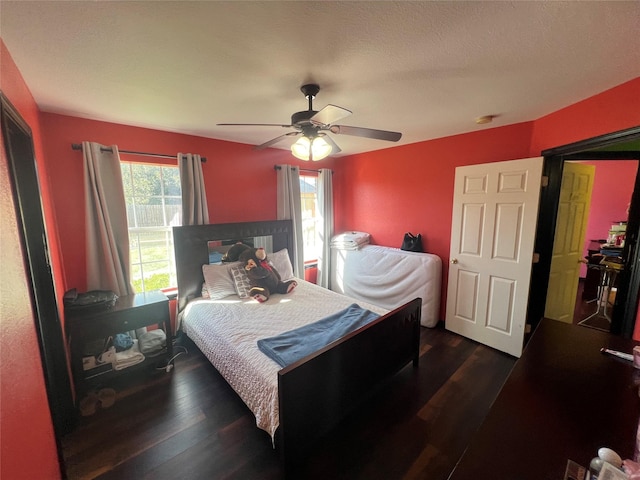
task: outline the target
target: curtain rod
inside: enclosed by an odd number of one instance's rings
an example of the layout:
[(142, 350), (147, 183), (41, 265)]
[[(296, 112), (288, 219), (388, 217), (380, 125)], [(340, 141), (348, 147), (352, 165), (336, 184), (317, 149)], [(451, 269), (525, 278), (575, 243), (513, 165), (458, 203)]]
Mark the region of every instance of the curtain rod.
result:
[[(293, 168), (297, 168), (302, 172), (309, 172), (318, 173), (321, 171), (319, 170), (309, 169), (305, 169), (295, 166), (293, 166)], [(274, 170), (280, 170), (282, 166), (278, 165), (274, 165)], [(333, 173), (333, 171), (330, 172)]]
[[(177, 155), (173, 155), (153, 153), (142, 152), (123, 150), (119, 150), (120, 153), (135, 155), (161, 158), (174, 159), (178, 156)], [(72, 150), (82, 150), (82, 145), (77, 143), (72, 143)], [(104, 147), (100, 147), (102, 151), (107, 151), (112, 152), (111, 147)], [(201, 157), (202, 163), (207, 161), (206, 157)]]

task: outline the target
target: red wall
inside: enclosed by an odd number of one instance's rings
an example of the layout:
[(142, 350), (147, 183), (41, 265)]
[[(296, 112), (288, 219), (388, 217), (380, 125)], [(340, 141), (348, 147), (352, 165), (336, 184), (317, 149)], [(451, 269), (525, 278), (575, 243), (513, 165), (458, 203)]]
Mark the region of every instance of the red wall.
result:
[(444, 318), (450, 239), (454, 176), (456, 166), (522, 158), (527, 157), (532, 124), (528, 122), (504, 127), (489, 129), (479, 128), (478, 132), (459, 135), (349, 157), (342, 160), (334, 177), (336, 202), (340, 207), (336, 213), (336, 231), (356, 230), (372, 233), (372, 243), (399, 248), (405, 231), (422, 234), (424, 251), (438, 255), (443, 261), (442, 297), (440, 319)]
[[(26, 270), (22, 259), (23, 254), (9, 176), (8, 163), (3, 145), (0, 145), (0, 215), (2, 222), (0, 233), (2, 275), (0, 280), (2, 309), (0, 344), (1, 373), (0, 380), (0, 479), (55, 479), (61, 477), (51, 417), (47, 399), (44, 378), (35, 327), (35, 318), (32, 309)], [(4, 44), (0, 39), (0, 86), (3, 92), (31, 127), (39, 169), (44, 170), (38, 108)], [(45, 209), (48, 224), (54, 227), (49, 229), (51, 253), (54, 269), (60, 268), (52, 209)], [(48, 186), (45, 181), (40, 183), (43, 196), (47, 194)]]
[[(51, 168), (49, 173), (54, 209), (59, 212), (58, 227), (61, 242), (68, 288), (85, 289), (85, 256), (83, 189), (83, 168), (82, 151), (71, 150), (71, 144), (92, 141), (107, 145), (117, 144), (121, 150), (139, 151), (174, 155), (179, 152), (200, 154), (208, 160), (203, 166), (210, 218), (211, 223), (271, 220), (276, 218), (276, 174), (273, 165), (283, 163), (300, 165), (304, 168), (314, 168), (307, 163), (297, 160), (287, 151), (272, 149), (254, 151), (250, 145), (222, 141), (199, 137), (97, 121), (48, 113), (41, 113), (46, 157), (56, 168)], [(177, 164), (174, 160), (169, 160), (121, 154), (121, 159), (145, 162)], [(330, 159), (323, 167), (332, 168), (334, 160)]]
[(335, 180), (340, 181), (335, 188), (336, 202), (339, 207), (336, 217), (336, 231), (350, 230), (369, 231), (375, 244), (399, 247), (404, 231), (421, 232), (426, 239), (425, 250), (440, 256), (443, 261), (443, 272), (441, 318), (445, 316), (445, 304), (448, 270), (453, 185), (456, 166), (522, 158), (540, 155), (542, 150), (640, 125), (640, 77), (535, 121), (454, 136), (348, 157), (341, 160)]
[[(587, 255), (587, 248), (591, 240), (607, 239), (610, 228), (613, 223), (619, 221), (626, 221), (628, 217), (627, 210), (634, 188), (638, 165), (638, 161), (630, 160), (621, 161), (616, 160), (598, 161), (580, 162), (595, 166), (595, 176), (586, 233), (585, 255)], [(586, 267), (583, 267), (582, 276), (586, 275)]]
[(625, 83), (545, 116), (535, 121), (531, 143), (530, 155), (535, 156), (544, 150), (640, 125), (640, 76)]
[[(541, 150), (640, 124), (640, 109), (633, 109), (630, 100), (640, 95), (640, 78), (535, 121), (495, 128), (477, 127), (479, 131), (322, 162), (324, 166), (334, 169), (335, 219), (336, 231), (359, 230), (371, 232), (373, 244), (399, 246), (403, 233), (409, 231), (422, 233), (426, 250), (440, 256), (443, 261), (443, 289), (441, 315), (443, 319), (447, 281), (453, 182), (456, 166), (537, 156)], [(44, 113), (42, 119), (46, 155), (57, 167), (51, 171), (52, 198), (56, 211), (66, 213), (59, 220), (59, 231), (66, 274), (66, 285), (84, 289), (84, 239), (78, 233), (83, 225), (82, 194), (81, 152), (70, 150), (70, 144), (88, 140), (108, 144), (116, 143), (122, 149), (164, 153), (195, 152), (210, 159), (204, 166), (211, 221), (222, 222), (275, 219), (275, 176), (272, 165), (287, 162), (309, 167), (307, 163), (297, 161), (286, 151), (272, 149), (256, 152), (248, 145)], [(128, 157), (136, 160), (145, 161), (145, 157)]]

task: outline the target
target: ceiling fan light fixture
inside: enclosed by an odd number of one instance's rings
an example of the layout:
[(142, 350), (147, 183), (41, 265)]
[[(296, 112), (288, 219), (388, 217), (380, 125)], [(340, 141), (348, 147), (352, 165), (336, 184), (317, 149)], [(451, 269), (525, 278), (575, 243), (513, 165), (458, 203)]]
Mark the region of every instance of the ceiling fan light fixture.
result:
[(303, 138), (291, 146), (292, 153), (295, 157), (306, 161), (310, 160), (315, 161), (323, 159), (332, 154), (337, 154), (342, 151), (332, 138), (332, 137), (323, 132), (396, 142), (402, 137), (402, 133), (354, 126), (335, 125), (334, 122), (351, 115), (351, 111), (330, 103), (318, 111), (313, 109), (313, 100), (320, 90), (319, 84), (306, 84), (301, 87), (302, 92), (308, 100), (308, 110), (292, 113), (290, 125), (281, 124), (247, 123), (242, 124), (230, 123), (219, 123), (218, 126), (281, 127), (295, 129), (287, 133), (283, 134), (259, 145), (254, 146), (254, 150), (261, 150), (272, 146), (290, 136), (296, 136), (302, 134)]
[(321, 136), (310, 138), (303, 136), (291, 146), (292, 153), (296, 158), (307, 161), (309, 160), (316, 161), (326, 158), (332, 151), (332, 146), (324, 140)]

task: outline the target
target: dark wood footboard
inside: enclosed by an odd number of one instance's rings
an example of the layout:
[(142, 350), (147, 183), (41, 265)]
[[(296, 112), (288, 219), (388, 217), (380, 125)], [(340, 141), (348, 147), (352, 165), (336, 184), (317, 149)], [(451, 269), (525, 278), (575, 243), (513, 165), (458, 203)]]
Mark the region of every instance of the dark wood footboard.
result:
[(350, 412), (382, 381), (398, 371), (410, 362), (418, 367), (421, 306), (421, 299), (417, 298), (373, 322), (336, 341), (324, 348), (279, 371), (279, 421), (278, 445), (287, 471), (291, 471), (317, 439), (331, 430)]

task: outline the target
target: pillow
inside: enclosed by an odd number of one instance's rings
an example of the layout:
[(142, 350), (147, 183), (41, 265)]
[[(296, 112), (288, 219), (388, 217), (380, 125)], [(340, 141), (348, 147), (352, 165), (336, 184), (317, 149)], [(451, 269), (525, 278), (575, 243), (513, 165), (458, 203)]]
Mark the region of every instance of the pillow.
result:
[(277, 252), (269, 254), (269, 258), (271, 263), (279, 273), (282, 281), (287, 281), (294, 278), (293, 268), (290, 260), (287, 248), (285, 248)]
[(235, 287), (235, 292), (241, 298), (248, 298), (251, 287), (250, 282), (243, 265), (235, 264), (231, 269), (231, 276), (233, 280)]
[(230, 270), (234, 265), (239, 265), (235, 261), (234, 263), (220, 264), (204, 264), (202, 268), (204, 279), (204, 285), (209, 295), (210, 299), (215, 300), (223, 298), (227, 296), (236, 294), (236, 290)]

